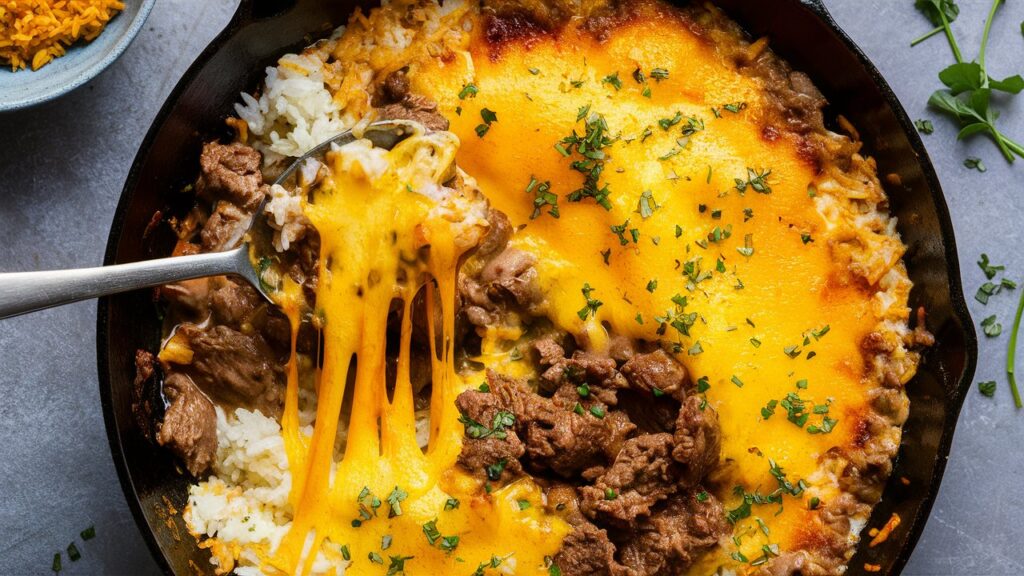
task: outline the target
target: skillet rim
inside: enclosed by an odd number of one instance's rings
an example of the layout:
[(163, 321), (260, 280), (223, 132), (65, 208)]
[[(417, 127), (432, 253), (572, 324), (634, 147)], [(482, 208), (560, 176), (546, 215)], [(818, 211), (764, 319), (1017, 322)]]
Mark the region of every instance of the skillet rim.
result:
[[(918, 543), (936, 500), (951, 449), (952, 440), (962, 407), (974, 377), (978, 358), (978, 343), (975, 328), (964, 296), (952, 219), (934, 166), (921, 138), (902, 104), (889, 84), (862, 50), (832, 17), (822, 0), (798, 0), (798, 4), (808, 10), (827, 27), (865, 70), (896, 119), (914, 154), (929, 191), (945, 249), (944, 261), (949, 287), (950, 311), (959, 324), (964, 346), (964, 365), (944, 404), (947, 414), (938, 446), (932, 476), (917, 512), (893, 562), (889, 574), (900, 574)], [(108, 266), (117, 263), (116, 257), (129, 206), (136, 195), (140, 173), (158, 135), (181, 96), (195, 77), (231, 37), (250, 24), (264, 19), (255, 14), (259, 0), (241, 0), (230, 20), (185, 71), (156, 114), (134, 158), (113, 217), (103, 263)], [(170, 565), (145, 516), (126, 461), (111, 399), (109, 311), (110, 298), (100, 298), (97, 307), (97, 363), (101, 405), (110, 448), (121, 486), (135, 522), (155, 561), (164, 574), (173, 575)], [(272, 19), (292, 6), (291, 0), (276, 0), (283, 8), (266, 14), (266, 19)]]

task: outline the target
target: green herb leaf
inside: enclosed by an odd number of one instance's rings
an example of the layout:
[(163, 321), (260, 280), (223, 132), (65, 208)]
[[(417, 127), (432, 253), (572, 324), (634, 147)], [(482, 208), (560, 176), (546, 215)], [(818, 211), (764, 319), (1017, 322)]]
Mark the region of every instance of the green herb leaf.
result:
[(979, 382), (978, 385), (979, 392), (983, 395), (990, 398), (994, 396), (996, 390), (997, 384), (995, 381), (986, 381), (982, 382)]
[(989, 337), (998, 337), (1002, 332), (1002, 325), (996, 321), (997, 317), (993, 315), (986, 318), (981, 321), (981, 326), (985, 335)]

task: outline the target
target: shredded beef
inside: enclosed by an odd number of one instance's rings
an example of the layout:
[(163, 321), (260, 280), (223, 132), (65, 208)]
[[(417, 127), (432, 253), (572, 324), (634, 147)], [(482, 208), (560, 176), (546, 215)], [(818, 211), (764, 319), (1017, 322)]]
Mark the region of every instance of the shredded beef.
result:
[(712, 547), (729, 529), (722, 505), (711, 495), (701, 489), (696, 489), (691, 492), (673, 495), (650, 516), (639, 522), (635, 533), (631, 533), (619, 550), (619, 560), (627, 568), (629, 576), (683, 576), (696, 559), (698, 554)]
[(716, 412), (709, 406), (701, 406), (705, 403), (700, 397), (692, 396), (682, 403), (677, 419), (674, 436), (673, 458), (684, 466), (680, 480), (686, 486), (694, 486), (718, 464), (721, 444), (719, 425)]
[(676, 485), (680, 472), (680, 465), (671, 458), (673, 440), (669, 433), (643, 435), (627, 440), (614, 462), (595, 482), (593, 486), (585, 486), (581, 488), (583, 512), (591, 518), (602, 520), (614, 525), (626, 528), (634, 526), (639, 517), (649, 515), (653, 506), (676, 491)]
[(633, 355), (621, 368), (621, 373), (629, 382), (631, 386), (650, 394), (665, 394), (670, 395), (680, 401), (684, 399), (687, 377), (686, 370), (679, 362), (670, 356), (661, 348), (649, 353)]
[(274, 354), (259, 335), (249, 335), (220, 325), (205, 329), (193, 324), (182, 324), (176, 332), (186, 338), (193, 353), (192, 362), (186, 367), (186, 371), (206, 394), (219, 404), (261, 410), (265, 415), (275, 416), (279, 414), (283, 405), (284, 387), (283, 367), (273, 360)]
[(195, 476), (199, 476), (208, 470), (213, 462), (217, 451), (216, 412), (212, 403), (187, 375), (181, 374), (170, 374), (164, 382), (163, 393), (169, 403), (156, 435), (157, 444), (167, 447), (184, 461), (189, 472)]
[[(494, 393), (469, 390), (459, 395), (456, 404), (466, 427), (466, 436), (463, 441), (463, 447), (457, 462), (464, 468), (493, 482), (497, 482), (513, 478), (523, 472), (519, 459), (524, 453), (525, 449), (516, 432), (515, 427), (493, 426), (497, 415), (510, 412), (509, 398)], [(473, 437), (470, 432), (474, 423), (486, 427), (489, 432), (486, 437)]]

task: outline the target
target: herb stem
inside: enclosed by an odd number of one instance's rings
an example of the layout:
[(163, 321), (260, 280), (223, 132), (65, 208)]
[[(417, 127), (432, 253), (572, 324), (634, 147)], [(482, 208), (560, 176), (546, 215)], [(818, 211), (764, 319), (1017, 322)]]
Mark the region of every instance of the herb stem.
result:
[(936, 35), (942, 33), (945, 27), (939, 26), (922, 36), (916, 39), (911, 42), (910, 46), (913, 47)]
[[(983, 71), (985, 68), (985, 57), (987, 44), (992, 24), (994, 20), (995, 14), (1000, 4), (1001, 0), (994, 0), (987, 18), (981, 42), (981, 46), (979, 54), (979, 64)], [(983, 83), (983, 87), (988, 87), (988, 78), (987, 74), (984, 74)]]
[(943, 28), (954, 55), (958, 63), (963, 63), (962, 54), (951, 29), (951, 25), (945, 15), (940, 9), (939, 14), (942, 21)]
[(1015, 355), (1018, 335), (1024, 309), (1024, 291), (1022, 291), (1016, 312), (1015, 318), (1009, 341), (1009, 345), (1007, 359), (1007, 366), (1006, 368), (1009, 382), (1015, 405), (1017, 409), (1024, 407), (1017, 386), (1015, 378)]

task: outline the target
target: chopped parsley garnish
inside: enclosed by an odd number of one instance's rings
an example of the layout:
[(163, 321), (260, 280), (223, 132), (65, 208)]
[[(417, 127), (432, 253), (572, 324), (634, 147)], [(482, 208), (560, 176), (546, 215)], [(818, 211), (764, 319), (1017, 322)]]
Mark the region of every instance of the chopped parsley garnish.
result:
[(490, 561), (483, 563), (479, 564), (475, 571), (470, 576), (485, 576), (486, 570), (489, 568), (498, 568), (503, 562), (505, 559), (497, 556), (492, 556)]
[(1002, 325), (997, 322), (997, 317), (993, 315), (982, 320), (980, 324), (985, 335), (989, 337), (998, 337), (1002, 332)]
[(446, 500), (444, 506), (444, 510), (447, 511), (458, 509), (460, 505), (460, 501), (455, 498), (451, 497)]
[(735, 178), (735, 188), (742, 193), (750, 188), (759, 193), (766, 194), (770, 194), (772, 190), (768, 182), (768, 180), (772, 172), (772, 169), (758, 170), (747, 167), (747, 179)]
[(644, 190), (642, 193), (638, 202), (638, 206), (637, 210), (643, 219), (647, 219), (660, 207), (654, 198), (651, 190)]
[(414, 558), (411, 556), (406, 557), (398, 556), (389, 556), (389, 560), (390, 562), (386, 576), (394, 576), (398, 574), (404, 574), (405, 562)]
[(754, 250), (752, 238), (752, 234), (746, 234), (744, 237), (744, 247), (737, 247), (737, 251), (742, 255), (749, 258), (749, 257), (753, 256), (755, 250)]
[(616, 91), (621, 90), (622, 86), (622, 82), (619, 76), (618, 70), (616, 72), (607, 76), (602, 79), (602, 84), (608, 84), (612, 86)]
[(622, 225), (614, 225), (610, 227), (611, 232), (617, 236), (621, 245), (623, 246), (628, 245), (629, 241), (624, 235), (628, 232), (635, 244), (639, 238), (639, 230), (635, 228), (629, 228), (630, 221), (628, 218)]
[(618, 498), (618, 493), (614, 489), (610, 488), (606, 488), (604, 496), (605, 500), (610, 501), (614, 500)]
[(560, 140), (555, 147), (563, 156), (569, 157), (576, 153), (580, 158), (571, 162), (571, 168), (585, 176), (583, 186), (567, 195), (569, 202), (578, 202), (587, 197), (593, 198), (596, 202), (607, 210), (611, 210), (611, 204), (608, 198), (610, 192), (606, 184), (602, 187), (600, 180), (607, 158), (604, 150), (615, 141), (609, 134), (609, 130), (604, 116), (596, 113), (589, 113), (589, 107), (583, 107), (577, 121), (583, 120), (586, 116), (584, 136), (579, 136), (574, 129), (571, 135)]
[(86, 541), (90, 540), (95, 537), (96, 533), (94, 526), (90, 526), (80, 532), (80, 537)]
[(656, 279), (651, 279), (648, 283), (646, 287), (646, 290), (651, 293), (653, 293), (657, 290), (658, 283)]
[(978, 387), (980, 393), (985, 396), (990, 398), (994, 396), (996, 389), (997, 383), (994, 381), (982, 381), (984, 382), (979, 382)]
[(340, 551), (344, 560), (349, 562), (351, 559), (351, 553), (348, 544), (340, 546)]
[(732, 113), (736, 114), (747, 108), (747, 104), (744, 102), (737, 102), (735, 103), (729, 103), (722, 106), (723, 109)]
[(503, 458), (497, 462), (487, 466), (485, 469), (488, 479), (492, 481), (498, 481), (506, 468), (507, 460)]
[(587, 283), (585, 283), (581, 291), (586, 301), (585, 306), (579, 310), (577, 314), (581, 320), (586, 321), (588, 317), (595, 318), (597, 310), (604, 304), (599, 300), (591, 298), (591, 294), (596, 290)]
[(698, 379), (696, 383), (696, 389), (698, 393), (703, 393), (710, 389), (709, 377), (703, 376)]
[(763, 419), (767, 420), (773, 415), (778, 404), (778, 401), (773, 399), (768, 402), (765, 407), (761, 408), (761, 414)]
[(470, 418), (465, 414), (460, 415), (459, 422), (463, 424), (465, 429), (465, 435), (470, 438), (475, 439), (495, 438), (504, 440), (507, 436), (506, 430), (515, 424), (515, 417), (513, 413), (506, 411), (499, 411), (493, 418), (492, 423), (490, 428)]
[(982, 270), (988, 280), (992, 280), (1000, 272), (1005, 271), (1005, 266), (999, 265), (993, 265), (990, 261), (988, 255), (983, 253), (977, 263)]
[(536, 194), (533, 202), (534, 210), (530, 217), (531, 220), (538, 218), (544, 211), (544, 206), (551, 206), (546, 212), (556, 219), (560, 217), (558, 202), (558, 196), (551, 192), (551, 188), (550, 181), (540, 182), (532, 177), (526, 189), (527, 194)]
[(663, 118), (658, 121), (659, 126), (666, 131), (670, 129), (674, 126), (678, 124), (682, 121), (684, 117), (682, 113), (677, 111), (674, 117), (670, 118)]
[(55, 573), (59, 573), (62, 569), (62, 564), (61, 555), (59, 552), (54, 554), (53, 560), (51, 566), (51, 570)]
[(589, 412), (594, 416), (599, 419), (603, 419), (605, 415), (605, 411), (603, 407), (596, 405), (589, 407)]
[(490, 129), (491, 124), (498, 121), (497, 113), (487, 108), (483, 108), (481, 111), (481, 116), (483, 120), (483, 123), (477, 126), (475, 130), (479, 138), (483, 138), (487, 134)]
[(397, 486), (395, 486), (394, 490), (388, 495), (386, 499), (390, 507), (389, 518), (403, 515), (402, 514), (401, 502), (405, 500), (408, 496), (408, 493), (404, 491)]
[(78, 561), (81, 557), (81, 554), (77, 547), (74, 543), (70, 543), (67, 548), (67, 552), (69, 557), (72, 562)]
[(371, 562), (383, 565), (384, 563), (383, 558), (377, 552), (371, 552), (368, 554), (368, 558)]
[(741, 388), (745, 385), (744, 384), (736, 375), (732, 375), (731, 380), (731, 382), (737, 386), (737, 387)]
[(479, 91), (478, 87), (472, 83), (466, 83), (463, 87), (458, 96), (461, 101), (467, 98), (475, 98)]
[(976, 157), (968, 157), (963, 161), (963, 165), (967, 168), (976, 170), (983, 173), (987, 171), (987, 167), (986, 167), (981, 159)]
[(393, 539), (392, 535), (382, 535), (381, 550), (386, 550), (391, 547)]
[(540, 74), (540, 69), (535, 67), (531, 67), (527, 69), (532, 75), (536, 75)]
[(528, 509), (532, 506), (529, 500), (522, 499), (518, 499), (517, 502), (518, 509), (521, 511)]
[(919, 119), (914, 122), (915, 126), (919, 132), (926, 135), (931, 135), (934, 131), (934, 127), (933, 123), (929, 120), (925, 119)]
[(381, 500), (372, 493), (369, 488), (364, 486), (358, 495), (356, 500), (359, 508), (359, 518), (352, 520), (351, 525), (356, 528), (360, 527), (363, 522), (370, 520), (377, 516), (377, 512), (382, 504)]
[(436, 525), (437, 520), (436, 518), (422, 525), (423, 533), (432, 547), (442, 536)]

